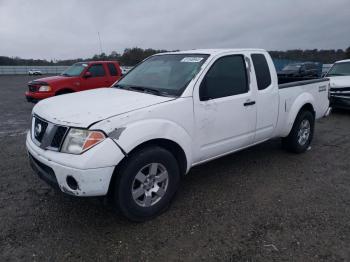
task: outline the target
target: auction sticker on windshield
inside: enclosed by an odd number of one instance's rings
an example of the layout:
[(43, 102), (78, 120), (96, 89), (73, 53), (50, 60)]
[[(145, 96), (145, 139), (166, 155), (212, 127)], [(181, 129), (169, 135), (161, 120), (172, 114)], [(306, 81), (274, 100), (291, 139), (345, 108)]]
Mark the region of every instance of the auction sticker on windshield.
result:
[(203, 60), (203, 58), (201, 57), (186, 57), (182, 59), (181, 62), (193, 63), (197, 63)]

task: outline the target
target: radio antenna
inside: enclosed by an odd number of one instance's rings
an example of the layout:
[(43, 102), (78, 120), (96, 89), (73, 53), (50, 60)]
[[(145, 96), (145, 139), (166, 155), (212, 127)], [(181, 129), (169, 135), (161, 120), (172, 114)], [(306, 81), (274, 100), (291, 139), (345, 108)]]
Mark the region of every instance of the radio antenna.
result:
[(100, 54), (104, 53), (103, 52), (102, 49), (102, 45), (99, 31), (98, 33), (99, 42), (100, 48)]

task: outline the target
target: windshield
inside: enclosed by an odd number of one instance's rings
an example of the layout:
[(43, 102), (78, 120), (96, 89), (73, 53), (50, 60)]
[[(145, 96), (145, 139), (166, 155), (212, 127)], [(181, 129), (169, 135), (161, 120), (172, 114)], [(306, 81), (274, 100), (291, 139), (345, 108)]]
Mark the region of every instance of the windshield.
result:
[(202, 65), (208, 57), (210, 55), (198, 54), (166, 54), (162, 55), (158, 55), (151, 57), (140, 64), (121, 79), (114, 87), (133, 89), (139, 91), (145, 91), (143, 92), (151, 91), (160, 95), (172, 95), (177, 96), (181, 95), (187, 85), (199, 71)]
[(79, 76), (82, 72), (88, 65), (87, 63), (78, 63), (74, 64), (64, 71), (63, 71), (61, 75), (66, 76)]
[(326, 76), (350, 76), (350, 62), (343, 62), (341, 63), (335, 63), (331, 69), (329, 71)]
[(300, 69), (301, 65), (293, 64), (295, 65), (291, 64), (293, 65), (288, 65), (283, 68), (282, 70), (285, 71), (289, 70), (298, 71)]

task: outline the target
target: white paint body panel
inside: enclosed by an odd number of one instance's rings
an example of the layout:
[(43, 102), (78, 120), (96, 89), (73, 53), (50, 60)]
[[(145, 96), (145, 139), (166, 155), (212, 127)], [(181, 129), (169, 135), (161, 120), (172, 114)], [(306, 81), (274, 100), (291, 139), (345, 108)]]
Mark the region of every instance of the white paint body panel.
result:
[[(287, 136), (292, 128), (295, 119), (298, 113), (302, 107), (306, 104), (311, 104), (315, 110), (315, 114), (316, 120), (326, 115), (326, 113), (329, 107), (329, 103), (328, 94), (329, 86), (328, 82), (320, 82), (322, 83), (317, 83), (305, 85), (282, 89), (279, 90), (280, 101), (279, 110), (279, 115), (277, 125), (275, 132), (274, 137), (283, 137)], [(326, 88), (324, 92), (319, 92), (320, 87)]]
[(330, 80), (330, 84), (331, 88), (335, 88), (350, 87), (350, 76), (338, 76), (334, 77), (328, 77)]
[[(324, 116), (329, 106), (328, 95), (328, 82), (323, 82), (282, 89), (278, 88), (277, 77), (273, 62), (266, 51), (258, 49), (231, 49), (227, 50), (193, 50), (178, 53), (197, 53), (210, 55), (206, 62), (202, 65), (200, 72), (194, 77), (180, 97), (176, 99), (129, 91), (119, 90), (113, 88), (99, 89), (51, 98), (41, 102), (33, 109), (33, 113), (44, 119), (57, 124), (101, 130), (112, 137), (80, 155), (71, 155), (39, 149), (27, 136), (27, 149), (34, 154), (60, 174), (65, 174), (70, 167), (77, 177), (84, 177), (86, 170), (99, 169), (104, 170), (102, 175), (103, 185), (95, 185), (101, 189), (95, 190), (88, 185), (84, 195), (103, 195), (111, 178), (114, 168), (124, 157), (122, 151), (127, 154), (141, 144), (154, 139), (166, 139), (174, 142), (182, 148), (186, 156), (187, 162), (187, 172), (193, 166), (256, 144), (271, 138), (287, 136), (291, 129), (297, 114), (302, 106), (308, 103), (312, 105), (318, 118)], [(199, 86), (206, 73), (215, 60), (225, 55), (240, 54), (251, 60), (251, 53), (260, 53), (265, 55), (270, 69), (272, 82), (270, 86), (264, 90), (258, 91), (254, 68), (251, 64), (249, 74), (250, 82), (249, 93), (206, 101), (199, 101)], [(247, 107), (242, 106), (247, 100), (256, 101), (255, 105)], [(326, 91), (319, 92), (319, 87), (326, 85)], [(115, 131), (119, 131), (116, 136), (111, 136)], [(64, 187), (63, 178), (58, 178)], [(97, 181), (93, 177), (91, 181)]]
[[(257, 117), (256, 129), (255, 134), (254, 143), (258, 143), (266, 140), (271, 138), (274, 134), (276, 128), (278, 117), (279, 110), (275, 110), (279, 107), (280, 101), (279, 94), (280, 90), (275, 87), (278, 87), (278, 82), (276, 70), (272, 60), (269, 56), (265, 56), (270, 70), (271, 76), (271, 83), (266, 89), (262, 90), (257, 90), (257, 84), (255, 74), (255, 69), (252, 65), (252, 75), (253, 73), (252, 82), (254, 83), (254, 87), (257, 93), (256, 97)], [(265, 54), (267, 53), (261, 52), (254, 52), (254, 54)]]
[(103, 88), (99, 89), (96, 89), (63, 95), (46, 99), (41, 101), (34, 107), (33, 112), (43, 118), (53, 123), (64, 125), (86, 128), (93, 123), (107, 118), (159, 103), (160, 103), (174, 99), (173, 98), (150, 95), (113, 88)]
[(195, 150), (195, 163), (199, 163), (215, 157), (225, 152), (229, 152), (234, 148), (241, 148), (246, 146), (252, 144), (254, 139), (256, 126), (256, 106), (243, 107), (243, 104), (248, 101), (256, 101), (256, 87), (254, 87), (255, 82), (250, 81), (250, 87), (248, 93), (205, 101), (200, 101), (199, 94), (200, 85), (207, 72), (217, 59), (230, 55), (250, 55), (246, 52), (237, 52), (233, 51), (216, 54), (214, 59), (209, 60), (205, 68), (201, 74), (193, 89), (194, 118), (195, 128), (193, 142)]
[[(107, 139), (101, 143), (80, 155), (73, 155), (42, 149), (32, 142), (30, 133), (28, 131), (26, 142), (26, 146), (29, 153), (36, 159), (42, 163), (50, 167), (54, 170), (57, 181), (62, 192), (78, 196), (98, 196), (107, 194), (112, 175), (113, 175), (115, 164), (119, 162), (124, 158), (124, 155), (111, 139)], [(80, 187), (76, 190), (69, 189), (66, 180), (67, 176), (75, 177)]]

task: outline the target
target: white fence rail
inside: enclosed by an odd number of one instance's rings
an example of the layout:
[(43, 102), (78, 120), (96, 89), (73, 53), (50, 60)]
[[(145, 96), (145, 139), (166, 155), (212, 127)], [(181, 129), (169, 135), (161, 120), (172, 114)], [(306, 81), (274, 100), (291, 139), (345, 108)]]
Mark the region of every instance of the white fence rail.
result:
[[(19, 75), (28, 74), (28, 71), (33, 69), (38, 70), (42, 72), (42, 74), (59, 74), (69, 67), (70, 66), (0, 66), (0, 75)], [(123, 74), (125, 74), (133, 67), (124, 66), (120, 68), (122, 68)]]
[(0, 66), (0, 75), (5, 75), (24, 74), (28, 74), (28, 71), (33, 69), (38, 70), (39, 70), (44, 74), (59, 74), (65, 70), (69, 66)]

